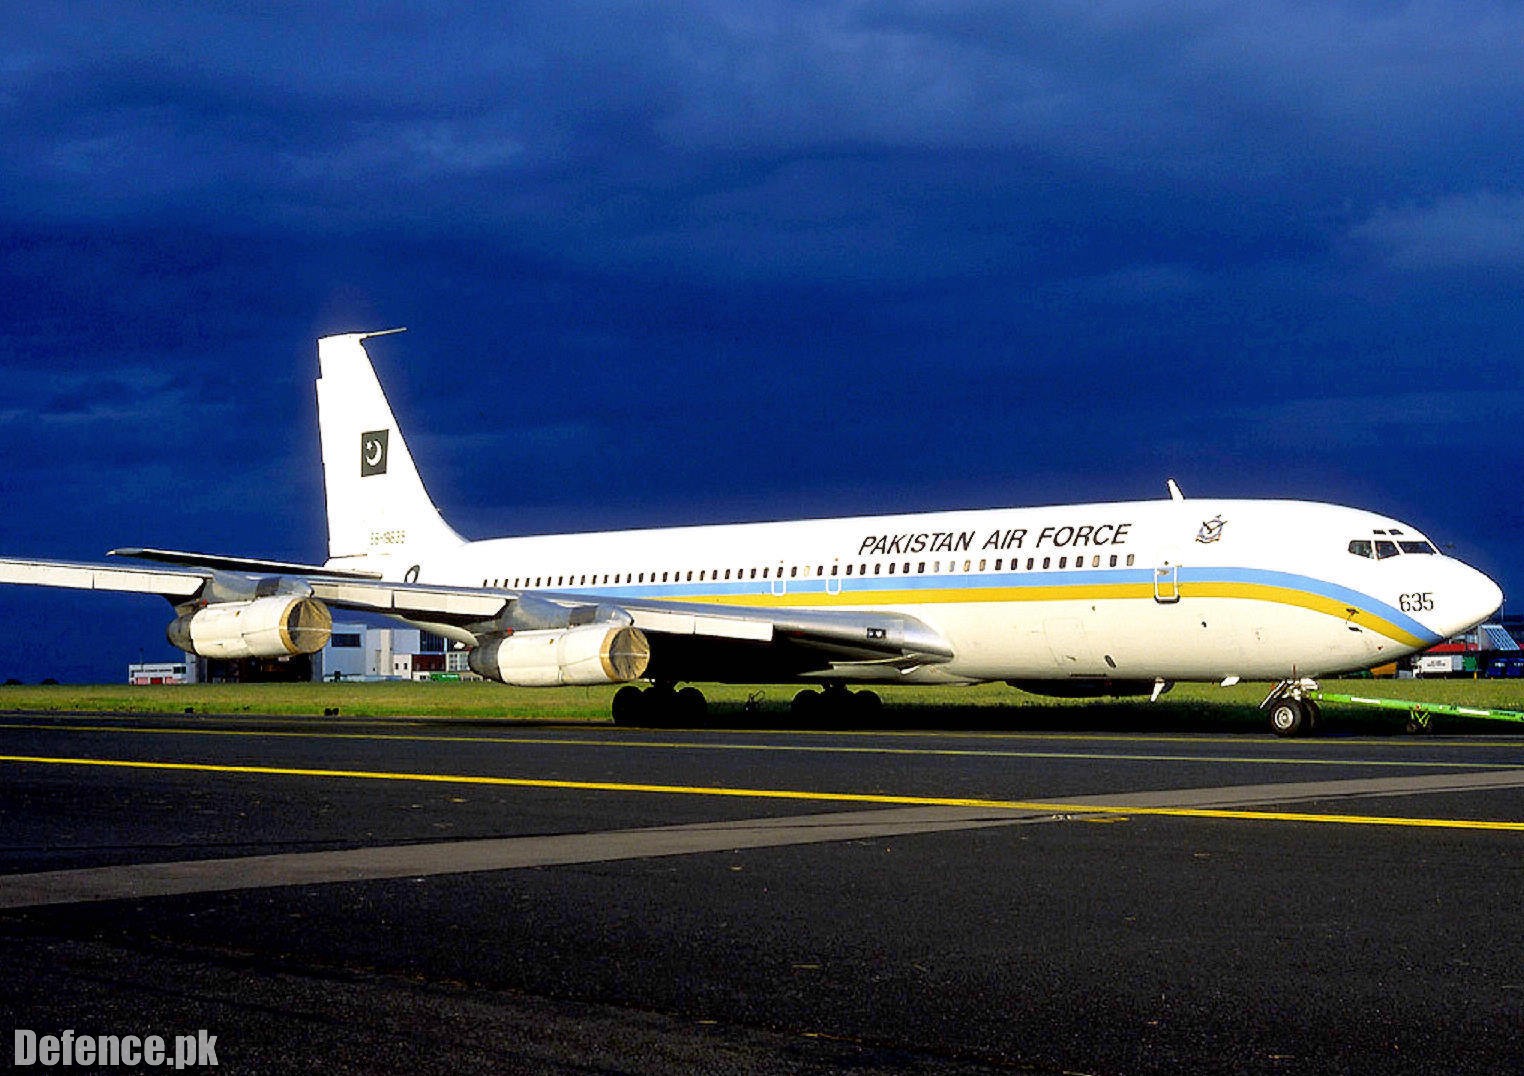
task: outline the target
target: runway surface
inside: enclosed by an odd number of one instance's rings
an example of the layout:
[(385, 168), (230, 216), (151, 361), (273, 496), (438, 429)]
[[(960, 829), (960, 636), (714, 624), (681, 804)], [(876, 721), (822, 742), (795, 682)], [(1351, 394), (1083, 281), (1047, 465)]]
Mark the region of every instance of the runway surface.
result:
[(1524, 737), (1336, 738), (1288, 741), (1248, 734), (659, 731), (475, 721), (7, 715), (0, 715), (0, 1001), (13, 1028), (103, 1034), (215, 1034), (223, 1071), (532, 1072), (1502, 1072), (1524, 1068)]

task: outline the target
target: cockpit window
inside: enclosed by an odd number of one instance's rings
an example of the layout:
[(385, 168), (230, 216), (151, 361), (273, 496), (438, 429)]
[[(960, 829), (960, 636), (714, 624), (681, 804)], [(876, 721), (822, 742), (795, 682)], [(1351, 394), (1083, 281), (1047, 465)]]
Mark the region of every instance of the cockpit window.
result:
[(1437, 549), (1428, 541), (1417, 541), (1405, 540), (1398, 543), (1403, 553), (1414, 554), (1426, 554), (1437, 555)]
[(1399, 555), (1399, 549), (1395, 542), (1387, 540), (1378, 540), (1375, 542), (1377, 559), (1384, 559)]
[(1348, 548), (1348, 552), (1359, 557), (1370, 558), (1374, 557), (1373, 543), (1369, 540), (1356, 539), (1349, 542)]

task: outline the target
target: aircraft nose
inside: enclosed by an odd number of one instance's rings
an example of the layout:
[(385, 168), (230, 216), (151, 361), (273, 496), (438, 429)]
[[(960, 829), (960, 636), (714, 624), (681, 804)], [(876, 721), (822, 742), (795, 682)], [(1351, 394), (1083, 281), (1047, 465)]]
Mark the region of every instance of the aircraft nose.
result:
[(1499, 609), (1503, 601), (1503, 594), (1498, 584), (1484, 573), (1467, 565), (1457, 563), (1459, 577), (1453, 585), (1455, 597), (1450, 607), (1454, 610), (1456, 623), (1447, 626), (1446, 635), (1453, 636), (1484, 622)]
[(1493, 580), (1481, 572), (1477, 572), (1479, 592), (1478, 604), (1477, 608), (1486, 610), (1479, 618), (1479, 622), (1486, 620), (1501, 608), (1504, 600), (1504, 595), (1499, 585)]

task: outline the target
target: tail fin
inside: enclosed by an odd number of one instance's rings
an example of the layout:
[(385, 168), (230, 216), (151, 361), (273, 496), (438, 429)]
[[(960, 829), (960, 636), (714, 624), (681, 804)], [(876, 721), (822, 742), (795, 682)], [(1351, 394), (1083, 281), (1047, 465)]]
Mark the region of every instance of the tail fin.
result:
[(356, 333), (319, 338), (318, 347), (321, 375), (316, 385), (329, 532), (329, 560), (364, 558), (368, 567), (395, 578), (421, 558), (461, 543), (462, 539), (445, 523), (427, 493), (363, 345), (365, 339), (385, 333)]

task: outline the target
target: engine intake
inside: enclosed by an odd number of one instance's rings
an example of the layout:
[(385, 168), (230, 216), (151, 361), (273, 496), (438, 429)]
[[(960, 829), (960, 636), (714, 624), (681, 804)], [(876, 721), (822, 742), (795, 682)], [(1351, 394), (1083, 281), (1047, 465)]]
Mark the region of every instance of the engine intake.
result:
[(323, 602), (310, 597), (273, 596), (247, 601), (216, 603), (183, 615), (170, 624), (166, 632), (169, 642), (181, 650), (204, 657), (222, 659), (269, 658), (316, 653), (327, 644), (332, 632), (332, 614)]
[(469, 667), (481, 676), (517, 686), (593, 685), (626, 682), (642, 676), (650, 660), (650, 647), (647, 638), (639, 629), (620, 625), (598, 624), (566, 629), (534, 630), (490, 637), (469, 653)]

